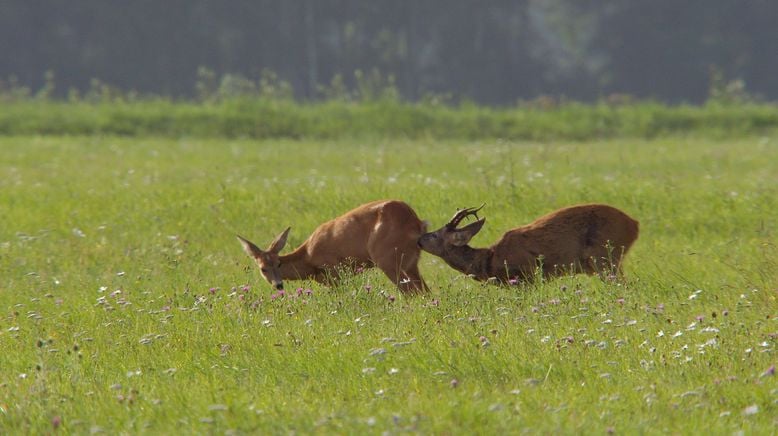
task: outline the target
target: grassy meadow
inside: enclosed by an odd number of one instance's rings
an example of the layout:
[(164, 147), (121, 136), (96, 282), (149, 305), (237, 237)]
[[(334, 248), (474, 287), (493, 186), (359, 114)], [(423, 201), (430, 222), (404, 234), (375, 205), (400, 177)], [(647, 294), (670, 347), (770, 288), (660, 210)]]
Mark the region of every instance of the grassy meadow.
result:
[[(91, 135), (72, 136), (17, 134), (0, 139), (0, 434), (94, 433), (315, 434), (515, 434), (519, 433), (648, 434), (773, 434), (778, 431), (778, 377), (774, 376), (778, 328), (778, 136), (625, 138), (541, 142), (435, 138), (279, 139)], [(405, 200), (436, 229), (460, 207), (485, 204), (486, 225), (471, 245), (491, 245), (503, 232), (560, 207), (581, 202), (604, 202), (620, 208), (640, 221), (641, 235), (624, 263), (626, 283), (613, 283), (582, 275), (511, 287), (487, 286), (464, 277), (427, 253), (422, 256), (421, 272), (433, 291), (426, 297), (403, 297), (377, 270), (351, 277), (334, 290), (309, 282), (287, 283), (287, 296), (276, 297), (234, 238), (237, 232), (264, 246), (287, 226), (293, 226), (286, 251), (302, 242), (317, 225), (364, 202), (385, 197)]]

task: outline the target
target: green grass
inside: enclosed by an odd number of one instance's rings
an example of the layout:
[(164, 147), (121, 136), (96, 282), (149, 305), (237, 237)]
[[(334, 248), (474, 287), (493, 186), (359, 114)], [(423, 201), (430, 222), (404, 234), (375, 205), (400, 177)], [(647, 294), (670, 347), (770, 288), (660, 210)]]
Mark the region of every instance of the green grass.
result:
[[(778, 328), (778, 138), (769, 136), (727, 140), (679, 138), (551, 143), (417, 139), (263, 140), (13, 136), (0, 140), (0, 434), (85, 433), (337, 433), (356, 434), (409, 433), (573, 433), (718, 434), (771, 434), (778, 430), (778, 377), (764, 373), (775, 365)], [(625, 261), (626, 284), (608, 283), (586, 276), (565, 277), (534, 285), (500, 288), (471, 281), (425, 254), (420, 269), (433, 290), (429, 297), (404, 298), (376, 271), (349, 278), (336, 290), (305, 282), (291, 284), (313, 292), (276, 300), (234, 238), (237, 231), (263, 245), (291, 224), (290, 247), (299, 244), (320, 223), (366, 201), (380, 198), (403, 198), (436, 229), (458, 208), (486, 203), (487, 223), (472, 245), (485, 246), (507, 231), (553, 209), (580, 202), (606, 202), (641, 220), (641, 235)]]
[(4, 101), (0, 94), (0, 135), (115, 135), (127, 137), (153, 136), (174, 138), (187, 137), (327, 140), (365, 138), (436, 140), (476, 140), (493, 139), (533, 141), (586, 141), (625, 137), (650, 139), (682, 135), (715, 139), (774, 134), (778, 129), (778, 106), (770, 103), (710, 104), (701, 107), (684, 105), (674, 106), (643, 102), (622, 105), (602, 103), (594, 105), (571, 103), (543, 105), (538, 103), (509, 108), (491, 108), (468, 104), (453, 106), (403, 102), (389, 99), (357, 102), (329, 101), (310, 103), (258, 98), (229, 99), (213, 103), (174, 102), (157, 97), (138, 100), (95, 102), (84, 101), (66, 102), (33, 99)]

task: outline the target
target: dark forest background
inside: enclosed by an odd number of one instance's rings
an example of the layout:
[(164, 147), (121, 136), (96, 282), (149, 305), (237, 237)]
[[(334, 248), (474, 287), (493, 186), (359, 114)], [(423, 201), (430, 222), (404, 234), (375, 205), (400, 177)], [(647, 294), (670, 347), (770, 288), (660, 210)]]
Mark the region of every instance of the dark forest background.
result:
[(4, 0), (0, 2), (0, 86), (24, 86), (39, 90), (47, 81), (56, 83), (55, 96), (88, 89), (96, 79), (125, 91), (194, 99), (203, 81), (242, 78), (253, 80), (274, 75), (289, 84), (296, 99), (326, 98), (328, 90), (354, 87), (369, 74), (392, 84), (404, 99), (415, 100), (435, 95), (501, 105), (550, 96), (590, 102), (619, 94), (671, 103), (701, 103), (711, 96), (711, 89), (725, 87), (757, 99), (778, 101), (778, 0), (492, 0), (470, 1), (428, 0), (49, 0)]

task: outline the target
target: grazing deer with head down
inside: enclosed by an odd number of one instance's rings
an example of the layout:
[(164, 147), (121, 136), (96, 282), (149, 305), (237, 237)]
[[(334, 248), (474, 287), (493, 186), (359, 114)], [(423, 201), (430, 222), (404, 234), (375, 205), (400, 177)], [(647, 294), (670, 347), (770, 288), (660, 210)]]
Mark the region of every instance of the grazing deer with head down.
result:
[(367, 203), (319, 226), (302, 245), (289, 254), (280, 255), (280, 251), (284, 248), (290, 228), (281, 233), (269, 246), (267, 250), (262, 250), (246, 239), (237, 236), (246, 253), (256, 261), (262, 275), (274, 288), (282, 290), (284, 280), (312, 279), (331, 285), (337, 282), (339, 272), (348, 269), (355, 273), (367, 267), (377, 266), (403, 293), (415, 293), (429, 290), (419, 272), (417, 265), (421, 251), (416, 242), (426, 230), (426, 223), (420, 220), (412, 208), (402, 201), (385, 200)]
[[(422, 249), (441, 258), (453, 268), (482, 281), (493, 279), (503, 283), (508, 283), (514, 280), (531, 280), (538, 271), (545, 277), (569, 273), (584, 273), (606, 275), (614, 272), (621, 274), (620, 264), (623, 257), (637, 238), (639, 230), (638, 222), (616, 208), (601, 204), (587, 204), (563, 208), (541, 217), (531, 223), (506, 232), (498, 242), (488, 248), (473, 248), (467, 245), (470, 240), (484, 225), (485, 218), (478, 219), (477, 212), (484, 206), (459, 210), (448, 223), (436, 231), (424, 234), (418, 242)], [(464, 218), (471, 215), (475, 217), (476, 221), (461, 228), (456, 228)]]

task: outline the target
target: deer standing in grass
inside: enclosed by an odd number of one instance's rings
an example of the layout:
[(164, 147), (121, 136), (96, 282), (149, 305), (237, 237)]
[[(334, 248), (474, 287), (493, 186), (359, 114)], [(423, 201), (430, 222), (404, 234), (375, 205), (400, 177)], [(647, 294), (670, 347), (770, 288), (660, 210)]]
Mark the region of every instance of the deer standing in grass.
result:
[[(478, 219), (477, 212), (484, 206), (459, 210), (448, 223), (436, 231), (424, 234), (418, 242), (422, 249), (441, 258), (453, 268), (481, 281), (495, 279), (503, 284), (517, 280), (530, 281), (539, 271), (545, 277), (571, 273), (599, 274), (604, 277), (614, 273), (621, 274), (620, 266), (622, 259), (638, 236), (639, 228), (638, 222), (616, 208), (601, 204), (585, 204), (563, 208), (541, 217), (531, 223), (506, 232), (498, 242), (488, 248), (473, 248), (467, 245), (470, 240), (484, 225), (485, 218)], [(464, 218), (471, 215), (475, 217), (477, 221), (461, 228), (456, 228)]]
[(417, 265), (421, 251), (417, 243), (419, 238), (426, 230), (426, 223), (420, 220), (412, 208), (404, 202), (395, 200), (384, 200), (367, 203), (319, 226), (302, 245), (289, 254), (280, 255), (288, 236), (290, 228), (281, 233), (269, 246), (267, 250), (261, 250), (254, 244), (238, 235), (245, 252), (255, 260), (263, 276), (275, 289), (282, 290), (284, 280), (312, 279), (330, 285), (337, 283), (339, 273), (345, 269), (355, 273), (365, 268), (375, 266), (382, 270), (391, 281), (404, 293), (416, 293), (429, 290), (419, 272)]

